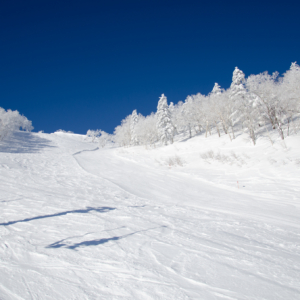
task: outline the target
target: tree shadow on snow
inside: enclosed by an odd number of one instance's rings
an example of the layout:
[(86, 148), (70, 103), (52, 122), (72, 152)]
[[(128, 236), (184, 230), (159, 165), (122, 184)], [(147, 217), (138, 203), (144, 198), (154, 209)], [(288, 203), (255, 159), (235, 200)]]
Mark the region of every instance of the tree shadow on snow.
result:
[(95, 246), (107, 243), (111, 241), (117, 241), (136, 234), (141, 232), (145, 232), (151, 230), (164, 227), (168, 227), (164, 225), (144, 230), (142, 230), (130, 233), (125, 235), (112, 237), (110, 238), (106, 238), (91, 240), (72, 244), (65, 242), (68, 239), (64, 239), (57, 242), (51, 244), (46, 247), (47, 248), (61, 248), (61, 247), (73, 250), (75, 250), (80, 247)]
[(51, 141), (47, 139), (39, 137), (39, 136), (29, 132), (25, 132), (19, 131), (20, 132), (15, 132), (10, 136), (9, 136), (2, 141), (0, 141), (0, 152), (7, 153), (34, 153), (38, 152), (44, 148), (49, 147), (56, 147), (52, 145), (50, 145)]
[(69, 249), (73, 249), (73, 250), (79, 247), (88, 246), (95, 246), (106, 243), (110, 241), (114, 241), (119, 240), (128, 236), (135, 234), (136, 233), (132, 233), (127, 235), (116, 237), (99, 239), (97, 240), (83, 241), (85, 242), (76, 243), (72, 245), (63, 242), (66, 240), (66, 239), (53, 243), (47, 246), (46, 248), (59, 248), (63, 247)]
[(82, 209), (69, 211), (61, 212), (59, 213), (46, 215), (29, 218), (28, 218), (21, 220), (12, 221), (4, 223), (0, 223), (0, 226), (6, 226), (16, 224), (16, 223), (27, 222), (40, 219), (48, 218), (66, 215), (72, 213), (88, 213), (92, 211), (103, 213), (113, 210), (115, 210), (115, 208), (107, 207), (94, 208), (92, 207), (87, 207), (86, 209)]

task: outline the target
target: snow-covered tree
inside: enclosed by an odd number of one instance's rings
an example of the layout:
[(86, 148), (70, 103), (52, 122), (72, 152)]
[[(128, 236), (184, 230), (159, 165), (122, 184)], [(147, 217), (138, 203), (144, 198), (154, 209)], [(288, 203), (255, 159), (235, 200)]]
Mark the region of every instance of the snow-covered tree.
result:
[(1, 140), (13, 133), (15, 131), (17, 131), (21, 129), (23, 130), (30, 131), (33, 129), (32, 123), (24, 116), (20, 115), (18, 111), (6, 110), (0, 107), (0, 140)]
[(167, 103), (167, 99), (165, 95), (163, 94), (162, 94), (158, 102), (157, 111), (156, 113), (157, 123), (156, 122), (159, 138), (162, 144), (166, 145), (169, 143), (173, 143), (174, 127), (171, 120), (171, 114), (169, 110), (169, 107)]
[(109, 143), (113, 142), (114, 136), (105, 132), (105, 131), (99, 129), (97, 130), (88, 130), (86, 136), (91, 139), (92, 142), (98, 142), (99, 146), (103, 148), (104, 147)]
[(284, 133), (283, 129), (285, 121), (286, 115), (286, 111), (288, 106), (286, 101), (284, 101), (284, 97), (280, 96), (280, 90), (281, 82), (278, 78), (278, 73), (274, 72), (271, 76), (266, 72), (263, 73), (249, 76), (247, 80), (247, 87), (251, 93), (257, 96), (257, 107), (259, 111), (260, 116), (266, 122), (268, 122), (272, 125), (273, 129), (277, 129), (281, 138), (284, 139)]
[(211, 92), (212, 95), (220, 95), (222, 92), (222, 90), (219, 84), (217, 83), (215, 83), (215, 84), (212, 91)]
[(88, 130), (86, 134), (87, 137), (91, 138), (92, 142), (96, 141), (95, 140), (96, 138), (97, 140), (100, 135), (101, 130)]
[(54, 132), (56, 133), (63, 133), (74, 134), (74, 132), (72, 131), (68, 131), (61, 129), (59, 129)]
[(260, 119), (259, 116), (259, 112), (257, 108), (257, 97), (253, 94), (248, 94), (244, 95), (246, 96), (241, 98), (238, 104), (238, 110), (242, 124), (244, 129), (247, 129), (247, 131), (254, 145), (256, 144), (257, 136), (257, 131), (259, 124)]
[[(198, 93), (198, 94), (190, 96), (188, 96), (183, 106), (182, 105), (183, 110), (183, 114), (182, 114), (184, 118), (188, 117), (190, 121), (188, 121), (191, 127), (190, 138), (191, 136), (192, 130), (194, 130), (196, 134), (197, 133), (201, 132), (202, 129), (207, 127), (205, 126), (207, 125), (205, 112), (204, 105), (207, 99), (206, 96), (205, 96), (200, 93)], [(189, 129), (189, 126), (185, 128)]]
[(221, 133), (220, 135), (219, 121), (220, 122), (222, 118), (220, 118), (221, 114), (221, 112), (220, 108), (223, 106), (221, 102), (223, 101), (224, 97), (222, 97), (222, 93), (225, 91), (218, 85), (220, 84), (216, 83), (215, 84), (213, 88), (213, 89), (209, 95), (210, 102), (211, 108), (211, 116), (212, 122), (216, 129), (219, 137), (220, 137)]
[(220, 94), (213, 94), (209, 95), (211, 109), (210, 109), (212, 116), (212, 122), (216, 128), (218, 132), (219, 128), (218, 124), (220, 123), (221, 127), (226, 135), (227, 133), (231, 140), (231, 136), (229, 132), (229, 128), (234, 125), (232, 120), (233, 114), (232, 112), (234, 103), (230, 97), (230, 89), (225, 91), (224, 91)]
[(138, 145), (138, 138), (136, 132), (136, 126), (138, 122), (139, 118), (139, 117), (136, 110), (134, 110), (131, 115), (130, 125), (131, 135), (131, 145), (136, 146), (134, 145)]
[(114, 132), (116, 144), (117, 143), (121, 146), (129, 146), (131, 142), (131, 130), (130, 126), (131, 120), (131, 114), (121, 121), (121, 125), (120, 125), (116, 127)]
[(136, 132), (138, 140), (142, 145), (146, 145), (153, 146), (158, 140), (158, 133), (156, 125), (157, 121), (156, 119), (156, 115), (153, 113), (145, 117), (141, 116), (140, 114), (139, 119), (139, 120), (136, 126)]
[(100, 136), (98, 138), (98, 142), (100, 147), (104, 148), (107, 145), (111, 143), (113, 143), (114, 139), (114, 136), (102, 130), (99, 130), (100, 134)]
[(175, 106), (173, 102), (170, 102), (169, 109), (171, 113), (175, 110)]
[(171, 116), (171, 121), (174, 127), (174, 135), (177, 135), (178, 133), (177, 125), (176, 122), (176, 118), (177, 108), (172, 101), (171, 103), (170, 101), (169, 109)]
[(173, 102), (170, 103), (169, 108), (171, 115), (171, 121), (174, 127), (174, 135), (178, 134), (183, 131), (182, 124), (182, 108), (183, 102), (181, 101), (179, 101), (175, 106)]
[(188, 96), (183, 104), (181, 108), (181, 116), (180, 121), (181, 127), (182, 127), (186, 130), (184, 131), (188, 131), (189, 137), (190, 139), (192, 136), (192, 130), (194, 123), (194, 112), (193, 108), (194, 104), (193, 98), (190, 96)]
[(245, 87), (245, 74), (237, 67), (235, 67), (232, 78), (232, 82), (229, 91), (229, 101), (227, 102), (228, 118), (229, 125), (232, 131), (232, 135), (234, 139), (235, 138), (234, 131), (234, 124), (236, 120), (237, 122), (240, 116), (237, 115), (238, 109), (240, 102), (244, 102), (247, 101), (247, 91)]
[[(295, 121), (297, 118), (294, 117), (299, 116), (300, 112), (300, 66), (295, 63), (292, 63), (290, 68), (284, 75), (280, 89), (279, 93), (283, 103), (285, 104), (286, 108), (287, 135), (289, 135), (290, 131), (291, 124), (295, 134), (297, 131)], [(300, 122), (297, 120), (299, 125)]]
[(245, 74), (237, 67), (235, 67), (235, 69), (233, 73), (231, 86), (230, 87), (230, 92), (231, 98), (233, 98), (239, 96), (243, 96), (246, 92), (244, 84), (245, 82)]
[(187, 97), (184, 103), (180, 101), (176, 104), (172, 103), (168, 106), (167, 99), (163, 93), (159, 100), (156, 114), (145, 117), (137, 115), (136, 111), (122, 121), (121, 125), (116, 128), (115, 137), (120, 145), (153, 144), (158, 140), (165, 145), (173, 142), (174, 135), (180, 133), (188, 133), (189, 137), (204, 130), (206, 137), (215, 128), (220, 137), (222, 130), (231, 138), (235, 138), (235, 131), (240, 128), (247, 132), (255, 145), (257, 136), (269, 124), (280, 133), (282, 139), (292, 131), (296, 133), (300, 125), (300, 68), (296, 63), (292, 63), (290, 69), (280, 78), (276, 72), (271, 76), (267, 72), (256, 75), (252, 75), (245, 79), (245, 74), (236, 67), (233, 73), (231, 86), (226, 90), (222, 89), (216, 82), (211, 92), (206, 96), (199, 93)]

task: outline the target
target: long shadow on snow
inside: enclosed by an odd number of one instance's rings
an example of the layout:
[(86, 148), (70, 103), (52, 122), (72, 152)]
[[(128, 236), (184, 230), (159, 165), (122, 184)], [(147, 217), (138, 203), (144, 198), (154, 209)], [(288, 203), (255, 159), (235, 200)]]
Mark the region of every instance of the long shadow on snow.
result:
[(53, 243), (47, 246), (46, 248), (60, 248), (62, 247), (70, 249), (75, 249), (82, 246), (95, 246), (106, 243), (110, 241), (115, 241), (126, 237), (132, 235), (136, 233), (132, 233), (127, 235), (117, 237), (107, 238), (106, 238), (95, 240), (86, 241), (78, 243), (72, 244), (74, 245), (69, 245), (65, 243), (63, 243), (66, 239)]
[(36, 153), (40, 151), (42, 149), (48, 147), (56, 147), (51, 145), (50, 146), (51, 140), (46, 139), (39, 137), (39, 136), (29, 132), (24, 132), (18, 131), (20, 132), (15, 132), (4, 140), (0, 142), (0, 152), (9, 153)]
[(62, 216), (71, 213), (89, 213), (90, 211), (94, 211), (98, 212), (103, 213), (113, 210), (115, 210), (115, 208), (107, 207), (94, 208), (92, 207), (88, 207), (85, 209), (75, 210), (71, 211), (67, 211), (54, 214), (39, 216), (31, 218), (28, 218), (21, 220), (12, 221), (4, 223), (0, 223), (0, 226), (6, 226), (14, 224), (23, 222), (27, 222), (35, 220), (53, 217)]
[(159, 226), (157, 227), (151, 228), (144, 230), (137, 231), (132, 233), (121, 236), (117, 236), (109, 238), (98, 239), (94, 240), (85, 241), (77, 243), (75, 243), (72, 245), (63, 242), (68, 239), (64, 239), (57, 242), (51, 244), (46, 247), (47, 248), (59, 248), (63, 247), (69, 249), (76, 250), (76, 248), (86, 246), (95, 246), (99, 245), (104, 244), (110, 241), (116, 241), (133, 235), (141, 232), (145, 232), (150, 230), (159, 228), (164, 227), (168, 227), (164, 225), (163, 226)]

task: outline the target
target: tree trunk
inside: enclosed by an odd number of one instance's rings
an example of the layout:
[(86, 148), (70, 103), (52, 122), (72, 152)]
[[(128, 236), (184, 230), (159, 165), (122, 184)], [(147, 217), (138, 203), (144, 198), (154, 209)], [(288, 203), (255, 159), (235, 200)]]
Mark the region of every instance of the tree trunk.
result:
[(231, 119), (231, 126), (233, 137), (234, 140), (235, 138), (233, 126), (233, 123)]
[(219, 138), (220, 136), (220, 132), (217, 122), (215, 121), (216, 128), (218, 133)]
[(278, 121), (278, 119), (275, 115), (275, 121), (277, 125), (280, 136), (283, 141), (284, 139), (284, 133), (282, 127), (282, 125), (280, 121)]

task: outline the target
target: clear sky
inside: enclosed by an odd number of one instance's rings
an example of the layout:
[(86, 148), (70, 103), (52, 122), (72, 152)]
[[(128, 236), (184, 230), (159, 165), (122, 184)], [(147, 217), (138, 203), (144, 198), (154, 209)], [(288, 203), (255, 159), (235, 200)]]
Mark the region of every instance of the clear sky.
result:
[(145, 116), (156, 110), (158, 98), (163, 92), (174, 103), (185, 99), (187, 95), (199, 93), (208, 94), (217, 81), (224, 89), (230, 86), (233, 69), (238, 66), (247, 76), (265, 71), (282, 73), (289, 69), (291, 62), (300, 61), (300, 1), (242, 1), (136, 0), (108, 1), (70, 0), (2, 0), (0, 6), (0, 107), (19, 111), (32, 121), (36, 131), (43, 130), (48, 133), (61, 129), (85, 134), (88, 129), (101, 129), (111, 133), (120, 122), (135, 109)]

